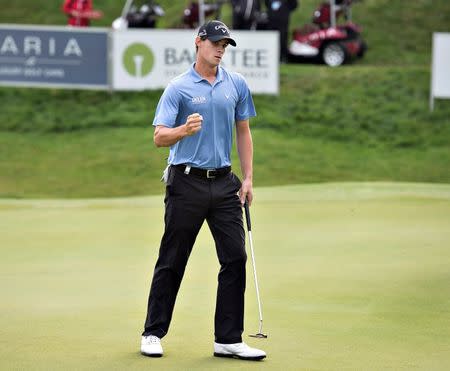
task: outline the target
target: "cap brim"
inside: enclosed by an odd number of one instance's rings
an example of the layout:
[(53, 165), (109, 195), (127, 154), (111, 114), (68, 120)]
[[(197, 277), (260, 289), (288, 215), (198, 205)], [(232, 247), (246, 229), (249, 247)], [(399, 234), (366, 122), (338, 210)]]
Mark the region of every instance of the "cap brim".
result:
[(236, 47), (236, 43), (232, 38), (224, 36), (218, 35), (214, 36), (208, 37), (209, 40), (214, 42), (225, 39), (228, 40), (229, 44), (235, 47)]

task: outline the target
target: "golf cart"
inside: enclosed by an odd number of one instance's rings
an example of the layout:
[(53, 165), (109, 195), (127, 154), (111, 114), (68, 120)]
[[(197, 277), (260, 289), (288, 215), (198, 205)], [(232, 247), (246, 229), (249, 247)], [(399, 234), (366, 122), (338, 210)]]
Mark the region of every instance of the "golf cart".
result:
[(164, 16), (165, 13), (161, 6), (156, 3), (152, 0), (138, 1), (126, 0), (121, 16), (113, 21), (112, 28), (116, 30), (120, 30), (130, 28), (155, 28), (157, 19), (160, 17)]
[[(351, 7), (353, 2), (358, 0), (328, 0), (321, 4), (314, 13), (312, 23), (294, 30), (293, 35), (293, 39), (289, 48), (289, 60), (295, 62), (299, 62), (307, 60), (317, 60), (333, 67), (339, 66), (356, 58), (362, 58), (367, 48), (365, 41), (361, 37), (362, 28), (351, 21)], [(337, 24), (337, 20), (340, 16), (344, 16), (346, 22), (343, 24)]]

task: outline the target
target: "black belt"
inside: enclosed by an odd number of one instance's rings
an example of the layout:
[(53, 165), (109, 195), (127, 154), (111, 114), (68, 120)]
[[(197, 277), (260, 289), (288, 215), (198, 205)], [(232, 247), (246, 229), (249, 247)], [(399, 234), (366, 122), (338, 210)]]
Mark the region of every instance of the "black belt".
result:
[(184, 164), (181, 164), (177, 165), (172, 165), (175, 167), (181, 170), (186, 174), (194, 175), (200, 177), (208, 179), (213, 179), (224, 176), (230, 173), (231, 171), (231, 166), (215, 169), (204, 169), (200, 168), (192, 167), (189, 168), (189, 166)]

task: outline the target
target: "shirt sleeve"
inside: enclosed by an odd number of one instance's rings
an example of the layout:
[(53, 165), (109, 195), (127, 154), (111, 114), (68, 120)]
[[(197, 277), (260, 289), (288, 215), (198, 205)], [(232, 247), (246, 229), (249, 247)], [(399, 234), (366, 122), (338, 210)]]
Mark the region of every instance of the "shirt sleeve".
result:
[(179, 95), (175, 86), (171, 82), (166, 88), (160, 99), (156, 109), (153, 126), (162, 125), (168, 127), (174, 127), (179, 110)]
[(256, 112), (251, 93), (245, 80), (241, 75), (239, 81), (238, 87), (239, 93), (239, 99), (236, 107), (235, 114), (235, 121), (245, 120), (250, 118), (256, 116)]

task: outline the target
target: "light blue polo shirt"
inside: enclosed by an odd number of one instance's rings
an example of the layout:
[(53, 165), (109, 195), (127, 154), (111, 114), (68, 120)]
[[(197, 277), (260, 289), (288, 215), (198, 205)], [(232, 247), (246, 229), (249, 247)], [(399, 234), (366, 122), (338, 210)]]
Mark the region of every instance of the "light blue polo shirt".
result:
[(193, 64), (190, 69), (170, 82), (160, 99), (156, 111), (153, 126), (161, 125), (172, 128), (185, 124), (188, 116), (193, 113), (198, 113), (203, 116), (202, 129), (194, 135), (185, 137), (170, 147), (168, 164), (188, 164), (192, 166), (206, 169), (219, 168), (231, 165), (231, 154), (233, 139), (233, 129), (237, 120), (245, 120), (256, 115), (254, 104), (247, 84), (241, 74), (230, 72), (219, 66), (215, 82), (211, 84), (196, 72)]

